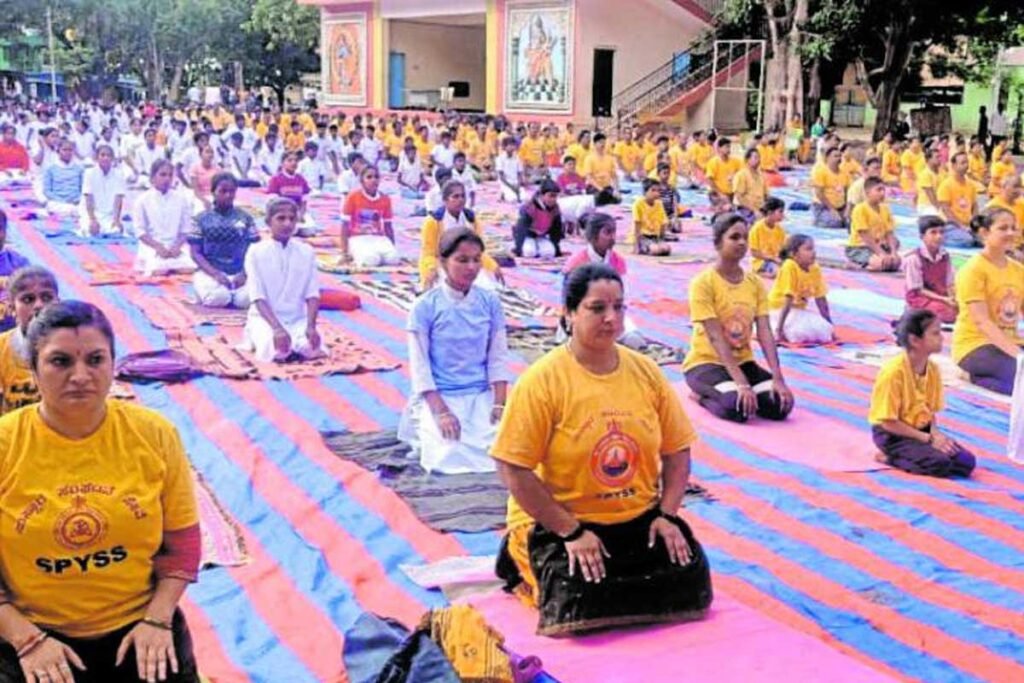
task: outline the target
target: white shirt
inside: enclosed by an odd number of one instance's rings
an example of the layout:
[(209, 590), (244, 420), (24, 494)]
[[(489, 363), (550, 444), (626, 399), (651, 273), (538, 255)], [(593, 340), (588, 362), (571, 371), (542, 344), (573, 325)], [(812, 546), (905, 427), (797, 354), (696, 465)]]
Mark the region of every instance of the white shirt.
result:
[(359, 143), (358, 151), (366, 160), (369, 165), (376, 166), (380, 156), (381, 150), (381, 145), (376, 139), (364, 138)]
[(428, 213), (432, 213), (441, 208), (444, 204), (441, 187), (434, 185), (426, 194), (424, 199), (425, 207)]
[(996, 111), (990, 116), (989, 127), (991, 135), (1001, 137), (1005, 137), (1007, 133), (1007, 121), (1005, 115)]
[(413, 160), (409, 160), (407, 155), (403, 152), (399, 159), (398, 172), (399, 177), (402, 183), (418, 189), (423, 177), (423, 171), (421, 163), (417, 155)]
[(136, 150), (145, 143), (141, 135), (137, 135), (128, 131), (120, 138), (118, 153), (120, 159), (125, 160), (130, 160), (134, 161), (136, 158)]
[(261, 317), (255, 305), (256, 301), (265, 301), (282, 324), (286, 327), (300, 323), (306, 318), (306, 300), (320, 297), (314, 250), (310, 245), (293, 237), (284, 245), (274, 239), (266, 239), (252, 246), (246, 254), (244, 268), (247, 278), (247, 286), (252, 304), (248, 314), (250, 318)]
[(453, 167), (452, 169), (452, 179), (463, 184), (468, 198), (471, 193), (476, 191), (477, 185), (472, 169), (467, 164), (461, 173)]
[(151, 149), (145, 143), (136, 149), (135, 160), (134, 166), (140, 174), (149, 175), (153, 164), (158, 160), (167, 158), (165, 150), (162, 146), (156, 145)]
[(114, 166), (105, 175), (99, 166), (93, 166), (86, 170), (83, 177), (83, 187), (82, 192), (83, 196), (93, 196), (95, 214), (102, 216), (113, 216), (116, 196), (124, 197), (126, 193), (125, 181), (121, 170)]
[(184, 195), (173, 190), (162, 193), (154, 188), (150, 188), (137, 198), (133, 218), (133, 226), (137, 235), (147, 234), (166, 247), (171, 245), (190, 230), (192, 215), (192, 204)]
[(339, 191), (343, 196), (347, 197), (348, 194), (362, 186), (359, 179), (351, 169), (347, 169), (339, 175), (338, 182), (338, 187)]
[(319, 191), (323, 189), (326, 178), (325, 168), (324, 163), (318, 159), (304, 158), (299, 162), (297, 170), (298, 174), (304, 177), (311, 190)]
[(244, 146), (240, 148), (230, 145), (228, 149), (228, 156), (230, 160), (230, 171), (237, 174), (243, 178), (247, 178), (252, 169), (253, 157), (252, 152)]
[(94, 155), (94, 150), (96, 143), (96, 136), (88, 129), (82, 132), (73, 131), (71, 136), (77, 157), (84, 160), (91, 160)]
[(503, 175), (506, 182), (515, 187), (519, 185), (519, 176), (522, 170), (522, 166), (519, 157), (515, 154), (509, 157), (506, 153), (502, 153), (495, 159), (495, 169), (499, 176)]
[(431, 157), (435, 164), (442, 167), (451, 169), (454, 164), (454, 156), (456, 152), (454, 148), (436, 144), (431, 153)]
[(268, 175), (276, 175), (280, 168), (284, 151), (283, 145), (278, 144), (272, 149), (264, 142), (257, 154), (257, 164), (260, 170)]

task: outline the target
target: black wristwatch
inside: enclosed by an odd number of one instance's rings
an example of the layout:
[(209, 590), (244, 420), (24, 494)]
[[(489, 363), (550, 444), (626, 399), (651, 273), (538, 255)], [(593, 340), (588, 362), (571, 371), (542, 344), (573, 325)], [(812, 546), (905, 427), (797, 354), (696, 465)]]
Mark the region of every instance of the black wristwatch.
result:
[(678, 515), (671, 514), (667, 513), (659, 507), (657, 510), (657, 517), (666, 519), (674, 523), (678, 523), (680, 520)]
[(585, 530), (584, 526), (579, 522), (576, 529), (566, 536), (560, 537), (563, 543), (570, 543), (575, 541), (582, 537)]

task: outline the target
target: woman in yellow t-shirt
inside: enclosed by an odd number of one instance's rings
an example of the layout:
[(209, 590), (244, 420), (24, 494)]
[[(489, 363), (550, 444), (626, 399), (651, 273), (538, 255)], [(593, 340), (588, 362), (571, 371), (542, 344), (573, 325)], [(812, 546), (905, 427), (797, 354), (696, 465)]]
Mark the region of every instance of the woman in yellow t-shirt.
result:
[(22, 671), (29, 680), (50, 683), (72, 680), (72, 670), (88, 669), (89, 680), (118, 681), (142, 679), (195, 683), (199, 681), (188, 628), (177, 606), (188, 583), (196, 581), (200, 558), (198, 515), (189, 464), (175, 427), (156, 412), (137, 405), (107, 398), (114, 374), (114, 336), (109, 322), (100, 310), (86, 302), (68, 301), (48, 305), (35, 316), (27, 331), (27, 350), (42, 401), (0, 417), (0, 520), (0, 637), (11, 647), (0, 649), (0, 671)]
[(732, 181), (733, 202), (737, 211), (750, 223), (756, 220), (759, 216), (768, 194), (768, 186), (760, 167), (760, 154), (756, 148), (750, 148), (745, 152), (744, 159), (745, 166), (734, 175)]
[[(748, 250), (748, 226), (739, 214), (724, 214), (716, 219), (713, 226), (713, 239), (718, 258), (716, 263), (703, 271), (691, 281), (689, 289), (690, 314), (694, 329), (690, 350), (683, 363), (687, 384), (698, 396), (701, 405), (720, 418), (744, 423), (754, 414), (767, 419), (784, 420), (794, 406), (793, 396), (784, 381), (773, 334), (770, 326), (767, 296), (758, 274), (743, 271), (742, 262)], [(760, 367), (754, 359), (751, 343), (756, 324), (757, 340), (767, 360), (771, 372)]]
[(749, 235), (749, 246), (752, 258), (751, 266), (754, 272), (769, 278), (775, 277), (781, 264), (780, 256), (787, 236), (782, 223), (785, 213), (785, 202), (777, 197), (768, 197), (762, 208), (763, 218), (754, 223)]
[(1017, 243), (1017, 230), (1012, 212), (1002, 208), (986, 209), (974, 218), (971, 226), (975, 236), (984, 245), (981, 253), (975, 255), (957, 272), (955, 292), (959, 308), (952, 339), (952, 358), (970, 376), (971, 382), (987, 389), (1007, 395), (1012, 394), (1016, 372), (1017, 356), (1021, 354), (1024, 342), (1017, 330), (1024, 298), (1024, 266), (1008, 256)]
[(0, 415), (39, 401), (39, 393), (28, 361), (26, 335), (29, 324), (35, 315), (47, 305), (58, 300), (58, 285), (56, 279), (50, 271), (38, 266), (27, 266), (16, 271), (7, 282), (8, 295), (14, 309), (15, 327), (0, 335)]
[[(783, 265), (769, 295), (770, 318), (777, 340), (804, 345), (828, 344), (834, 340), (834, 329), (826, 296), (827, 288), (821, 268), (816, 262), (815, 243), (809, 235), (793, 234), (787, 241), (782, 253)], [(817, 310), (812, 311), (808, 305), (813, 298)]]
[(690, 468), (690, 448), (697, 438), (675, 392), (659, 368), (647, 357), (615, 343), (623, 331), (625, 304), (621, 278), (611, 266), (591, 263), (575, 268), (565, 280), (563, 325), (570, 339), (533, 364), (514, 386), (491, 451), (510, 493), (506, 536), (497, 563), (498, 576), (541, 614), (537, 632), (548, 637), (623, 625), (688, 620), (703, 617), (713, 598), (708, 562), (687, 524), (678, 516)]
[(890, 465), (914, 474), (944, 477), (969, 477), (975, 466), (976, 458), (952, 439), (938, 430), (937, 413), (943, 408), (942, 381), (939, 369), (929, 355), (941, 352), (943, 340), (940, 321), (932, 311), (912, 308), (906, 312), (898, 323), (896, 331), (897, 341), (904, 351), (884, 364), (877, 375), (872, 393), (868, 419), (872, 428), (873, 440)]

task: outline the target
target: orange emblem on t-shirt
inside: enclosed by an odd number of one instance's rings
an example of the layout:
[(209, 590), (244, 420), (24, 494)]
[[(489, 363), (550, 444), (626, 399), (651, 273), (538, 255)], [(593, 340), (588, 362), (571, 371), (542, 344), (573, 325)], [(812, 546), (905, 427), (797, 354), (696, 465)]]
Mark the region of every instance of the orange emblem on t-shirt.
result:
[(744, 349), (749, 345), (750, 341), (751, 329), (753, 321), (753, 317), (748, 307), (744, 306), (735, 306), (728, 313), (723, 322), (723, 328), (728, 342), (733, 349)]
[(636, 441), (629, 435), (621, 431), (618, 424), (613, 421), (608, 424), (609, 432), (598, 441), (593, 450), (590, 460), (591, 470), (597, 480), (602, 484), (609, 487), (622, 487), (629, 483), (635, 475), (637, 459), (639, 455), (639, 447)]
[(1000, 300), (997, 310), (997, 314), (1000, 324), (1004, 327), (1015, 329), (1018, 323), (1020, 307), (1020, 299), (1016, 292), (1009, 288)]
[(92, 545), (98, 542), (105, 536), (107, 529), (107, 521), (101, 512), (87, 505), (84, 497), (76, 496), (73, 501), (72, 506), (60, 514), (55, 521), (54, 530), (54, 536), (61, 545), (70, 550), (78, 550)]

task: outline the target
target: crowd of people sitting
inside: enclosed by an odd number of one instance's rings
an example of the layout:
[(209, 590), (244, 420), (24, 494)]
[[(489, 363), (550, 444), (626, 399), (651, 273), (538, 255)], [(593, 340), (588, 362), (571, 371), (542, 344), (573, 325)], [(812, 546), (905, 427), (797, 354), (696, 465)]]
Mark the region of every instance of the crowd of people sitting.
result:
[[(679, 189), (705, 188), (710, 206), (713, 262), (690, 282), (688, 297), (692, 342), (681, 368), (700, 406), (724, 421), (785, 420), (796, 405), (777, 348), (779, 344), (829, 344), (836, 338), (826, 279), (810, 235), (785, 231), (787, 205), (771, 192), (788, 182), (781, 171), (809, 162), (814, 225), (848, 234), (845, 256), (853, 269), (905, 272), (907, 311), (894, 327), (903, 352), (879, 371), (868, 415), (874, 442), (893, 467), (935, 476), (968, 476), (975, 458), (937, 427), (943, 389), (932, 355), (942, 352), (942, 326), (953, 325), (952, 359), (981, 387), (1009, 395), (1023, 341), (1017, 330), (1024, 291), (1021, 178), (1008, 149), (994, 149), (991, 165), (978, 141), (954, 136), (902, 142), (887, 136), (863, 155), (832, 132), (795, 142), (787, 132), (756, 134), (740, 145), (711, 131), (622, 130), (614, 134), (480, 116), (357, 115), (266, 111), (254, 117), (218, 106), (173, 110), (92, 104), (0, 110), (0, 185), (31, 184), (42, 211), (75, 217), (82, 237), (129, 234), (138, 240), (135, 267), (141, 274), (192, 272), (195, 298), (206, 306), (246, 309), (245, 346), (261, 362), (313, 359), (326, 353), (318, 327), (320, 294), (312, 236), (337, 235), (338, 262), (368, 269), (393, 267), (407, 257), (417, 259), (420, 295), (407, 321), (411, 394), (399, 430), (429, 472), (498, 472), (510, 491), (508, 530), (498, 569), (507, 586), (541, 609), (541, 632), (553, 635), (615, 625), (700, 617), (713, 599), (707, 559), (679, 512), (696, 435), (674, 390), (643, 350), (646, 340), (627, 314), (627, 260), (617, 250), (617, 222), (601, 208), (633, 199), (625, 186), (639, 184), (624, 240), (638, 261), (668, 257), (692, 207), (682, 206)], [(101, 310), (60, 298), (56, 275), (3, 248), (0, 257), (9, 310), (0, 352), (0, 511), (18, 524), (0, 524), (0, 668), (39, 682), (69, 680), (70, 666), (102, 672), (129, 665), (147, 680), (195, 680), (187, 629), (175, 606), (196, 567), (195, 510), (175, 429), (154, 411), (106, 400), (114, 359), (114, 335)], [(483, 183), (492, 183), (517, 214), (509, 238), (514, 259), (559, 259), (573, 235), (583, 238), (565, 262), (560, 343), (513, 384), (501, 298), (506, 276), (489, 248), (475, 202)], [(42, 473), (53, 481), (87, 466), (90, 480), (133, 492), (138, 508), (109, 502), (104, 572), (86, 574), (62, 559), (75, 542), (51, 531), (73, 509), (25, 472)], [(396, 246), (393, 207), (381, 178), (421, 206), (420, 252), (403, 255)], [(902, 252), (886, 194), (915, 193), (922, 246)], [(234, 202), (239, 187), (263, 188), (265, 227)], [(318, 224), (306, 202), (324, 196), (337, 198), (341, 225)], [(53, 598), (76, 581), (96, 600), (78, 603)], [(947, 247), (979, 249), (956, 274)], [(139, 462), (130, 468), (98, 456), (114, 446)], [(117, 480), (144, 472), (152, 460), (159, 477)], [(138, 662), (121, 664), (131, 644)], [(8, 218), (0, 211), (0, 248)], [(34, 546), (32, 555), (2, 549)]]

